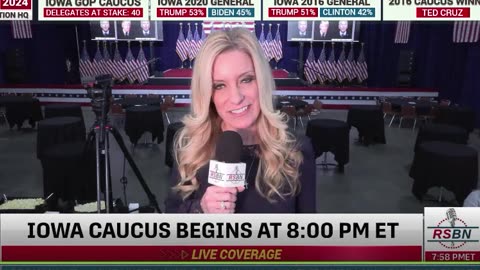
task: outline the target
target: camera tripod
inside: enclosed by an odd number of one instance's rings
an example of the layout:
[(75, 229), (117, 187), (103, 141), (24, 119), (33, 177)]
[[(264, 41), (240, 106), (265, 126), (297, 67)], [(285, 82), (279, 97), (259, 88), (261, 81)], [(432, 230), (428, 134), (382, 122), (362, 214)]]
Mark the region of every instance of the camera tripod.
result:
[(101, 78), (98, 83), (100, 85), (95, 88), (87, 88), (87, 92), (92, 99), (92, 108), (96, 116), (96, 119), (88, 134), (86, 147), (90, 147), (95, 140), (96, 164), (96, 176), (97, 180), (96, 184), (97, 192), (97, 212), (101, 213), (101, 201), (102, 183), (104, 183), (105, 205), (105, 211), (110, 214), (113, 209), (112, 190), (110, 168), (110, 151), (109, 136), (111, 133), (119, 146), (125, 158), (128, 162), (145, 192), (149, 200), (149, 206), (154, 208), (158, 213), (162, 213), (159, 207), (155, 196), (151, 191), (145, 181), (140, 171), (129, 152), (120, 134), (117, 129), (109, 124), (108, 113), (110, 107), (111, 97), (111, 87), (109, 84), (110, 80), (107, 78)]

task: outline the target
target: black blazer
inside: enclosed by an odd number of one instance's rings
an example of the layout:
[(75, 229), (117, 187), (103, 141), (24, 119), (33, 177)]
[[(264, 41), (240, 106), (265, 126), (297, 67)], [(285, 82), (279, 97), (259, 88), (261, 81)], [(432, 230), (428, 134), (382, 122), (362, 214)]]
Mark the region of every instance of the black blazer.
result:
[[(248, 188), (237, 194), (237, 199), (235, 213), (316, 213), (316, 173), (315, 156), (312, 144), (309, 138), (303, 135), (297, 136), (298, 146), (303, 155), (303, 161), (299, 168), (301, 188), (298, 195), (285, 198), (275, 198), (276, 202), (272, 203), (258, 193), (255, 187), (255, 177), (258, 169), (259, 161), (254, 153), (258, 146), (244, 146), (242, 157), (242, 161), (247, 164), (248, 176), (247, 175)], [(198, 190), (184, 200), (177, 194), (171, 191), (165, 202), (166, 209), (165, 213), (202, 213), (200, 201), (208, 186), (208, 163), (197, 172), (196, 177), (200, 185)], [(179, 176), (176, 164), (172, 170), (171, 183), (172, 187), (178, 183)]]
[(117, 34), (117, 38), (120, 39), (133, 39), (135, 38), (135, 34), (131, 31), (130, 31), (128, 36), (127, 36), (124, 34), (122, 29), (120, 29)]
[(306, 31), (306, 36), (301, 36), (299, 31), (294, 32), (293, 36), (292, 34), (291, 37), (292, 38), (296, 38), (311, 39), (312, 35), (311, 31), (306, 30), (308, 31)]
[(146, 35), (143, 33), (143, 29), (140, 28), (140, 29), (136, 31), (136, 35), (135, 36), (139, 38), (151, 38), (155, 37), (155, 29), (150, 29), (148, 35)]
[(103, 31), (99, 26), (94, 28), (92, 29), (94, 29), (91, 34), (92, 34), (92, 38), (103, 38), (101, 37), (107, 38), (111, 38), (115, 37), (115, 31), (113, 27), (110, 27), (109, 32), (106, 36), (105, 34), (104, 36)]
[(342, 39), (351, 39), (351, 33), (348, 31), (346, 31), (346, 36), (342, 37), (340, 34), (340, 31), (337, 31), (335, 37), (335, 38)]
[(332, 38), (331, 33), (330, 31), (327, 31), (326, 35), (322, 39), (320, 32), (321, 31), (315, 31), (314, 36), (314, 40), (330, 40)]

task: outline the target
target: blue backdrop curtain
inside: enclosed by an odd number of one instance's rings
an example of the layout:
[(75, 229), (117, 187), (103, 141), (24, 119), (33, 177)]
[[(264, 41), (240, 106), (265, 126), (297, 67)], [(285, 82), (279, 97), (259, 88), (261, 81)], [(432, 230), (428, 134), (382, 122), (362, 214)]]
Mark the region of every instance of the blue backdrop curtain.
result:
[[(396, 82), (398, 58), (400, 50), (406, 49), (415, 51), (414, 82), (414, 87), (425, 87), (439, 89), (441, 98), (448, 98), (457, 103), (474, 107), (479, 115), (480, 111), (479, 97), (480, 83), (478, 79), (478, 73), (480, 61), (480, 42), (474, 43), (457, 44), (452, 42), (453, 23), (416, 22), (412, 24), (410, 39), (408, 44), (393, 44), (396, 24), (387, 22), (361, 22), (360, 39), (365, 45), (365, 54), (369, 69), (369, 77), (364, 86), (377, 87), (394, 87)], [(11, 26), (9, 22), (1, 22), (0, 27), (0, 55), (3, 64), (5, 57), (5, 52), (12, 48), (20, 48), (24, 50), (29, 74), (27, 83), (60, 84), (65, 83), (65, 61), (68, 57), (73, 61), (74, 67), (78, 68), (77, 46), (75, 29), (77, 26), (81, 49), (83, 40), (87, 40), (89, 54), (92, 58), (96, 49), (96, 42), (90, 41), (89, 23), (56, 23), (36, 22), (32, 23), (33, 39), (17, 40), (12, 39)], [(163, 22), (164, 41), (154, 43), (154, 55), (162, 59), (155, 64), (155, 71), (163, 71), (170, 68), (176, 68), (180, 66), (180, 61), (175, 52), (175, 45), (179, 30), (179, 22)], [(299, 53), (299, 44), (295, 42), (286, 42), (287, 32), (286, 22), (281, 22), (280, 31), (284, 47), (284, 58), (279, 63), (278, 67), (293, 72), (297, 72), (297, 63), (290, 59), (298, 59)], [(0, 63), (0, 83), (5, 83), (5, 65)], [(139, 49), (139, 42), (131, 42), (132, 53), (137, 56)], [(322, 43), (314, 43), (315, 57), (319, 56)], [(126, 52), (126, 42), (118, 42), (123, 58)], [(278, 22), (264, 22), (266, 31), (268, 27), (268, 23), (272, 23), (273, 36), (275, 34)], [(144, 42), (144, 49), (146, 56), (150, 58), (149, 44)], [(342, 44), (336, 44), (336, 59), (340, 53)], [(304, 49), (304, 57), (307, 56), (310, 44), (306, 43)], [(359, 54), (360, 44), (355, 44), (355, 58)], [(260, 22), (256, 23), (256, 36), (260, 35)], [(327, 57), (331, 46), (327, 44)], [(184, 23), (184, 34), (188, 30)], [(109, 43), (109, 48), (113, 49), (113, 43)], [(477, 117), (478, 124), (480, 117)]]

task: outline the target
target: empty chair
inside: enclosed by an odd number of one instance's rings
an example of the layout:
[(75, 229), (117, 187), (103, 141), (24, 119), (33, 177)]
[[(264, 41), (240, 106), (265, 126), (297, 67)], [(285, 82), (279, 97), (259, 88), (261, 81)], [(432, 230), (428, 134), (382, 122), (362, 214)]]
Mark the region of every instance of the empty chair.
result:
[(443, 106), (447, 107), (450, 106), (451, 102), (450, 100), (446, 99), (442, 99), (439, 104), (439, 106)]
[(422, 115), (420, 117), (422, 121), (423, 119), (426, 123), (429, 122), (433, 122), (433, 121), (436, 117), (438, 114), (438, 108), (434, 106), (432, 106), (430, 112), (428, 114)]
[(403, 119), (413, 119), (414, 121), (413, 129), (415, 129), (417, 118), (415, 107), (411, 105), (403, 105), (401, 108), (399, 128), (400, 128), (402, 123)]
[(164, 97), (164, 100), (162, 104), (161, 105), (161, 109), (165, 114), (166, 119), (168, 124), (170, 124), (170, 120), (168, 114), (168, 110), (169, 110), (175, 106), (175, 99), (173, 96), (169, 95), (168, 95)]
[(310, 121), (310, 114), (312, 113), (313, 109), (313, 105), (309, 104), (307, 106), (296, 111), (296, 115), (302, 125), (303, 128), (304, 126), (302, 118), (302, 117), (306, 116)]
[(296, 129), (297, 121), (297, 112), (295, 107), (290, 105), (288, 106), (284, 106), (281, 108), (281, 112), (285, 113), (289, 118), (294, 120), (294, 130)]
[(418, 100), (425, 101), (432, 101), (433, 98), (431, 97), (418, 97)]
[(393, 110), (392, 105), (390, 102), (383, 102), (382, 106), (382, 110), (384, 114), (383, 118), (384, 118), (388, 115), (391, 116), (391, 120), (389, 124), (389, 128), (391, 126), (394, 120), (397, 115), (397, 113)]
[(313, 109), (311, 115), (315, 115), (319, 114), (322, 109), (323, 105), (323, 103), (318, 99), (316, 99), (313, 103)]
[(123, 126), (125, 117), (125, 112), (121, 104), (116, 104), (114, 103), (111, 105), (110, 114), (114, 120), (115, 126), (119, 127), (118, 126), (117, 123), (120, 123), (122, 127)]

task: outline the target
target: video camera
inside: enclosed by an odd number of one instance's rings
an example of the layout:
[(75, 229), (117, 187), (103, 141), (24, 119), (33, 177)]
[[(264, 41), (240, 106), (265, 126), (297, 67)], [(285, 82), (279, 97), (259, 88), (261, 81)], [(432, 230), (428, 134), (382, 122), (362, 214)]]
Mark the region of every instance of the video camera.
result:
[(112, 86), (113, 78), (111, 74), (106, 74), (93, 77), (88, 77), (82, 78), (82, 83), (87, 91), (87, 94), (91, 101), (92, 108), (97, 118), (97, 119), (106, 117), (110, 109), (112, 93)]

